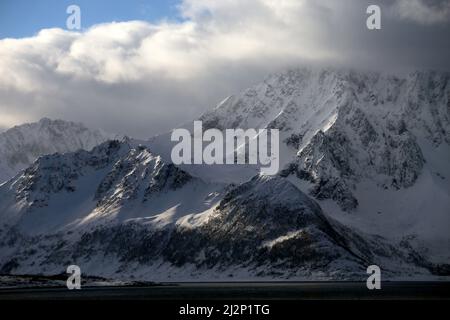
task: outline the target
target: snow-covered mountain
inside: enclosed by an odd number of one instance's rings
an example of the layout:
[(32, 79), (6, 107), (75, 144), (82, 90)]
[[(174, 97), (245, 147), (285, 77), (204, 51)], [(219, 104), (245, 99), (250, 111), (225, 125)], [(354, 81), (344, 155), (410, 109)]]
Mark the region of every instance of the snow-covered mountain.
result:
[[(317, 193), (324, 198), (334, 198), (343, 208), (349, 210), (357, 206), (357, 202), (350, 194), (345, 198), (346, 192), (351, 193), (351, 185), (365, 178), (372, 180), (379, 186), (396, 189), (408, 187), (414, 184), (428, 160), (423, 149), (428, 153), (444, 152), (450, 143), (450, 73), (418, 72), (404, 78), (377, 74), (328, 69), (329, 70), (298, 69), (268, 77), (264, 82), (226, 99), (217, 108), (201, 116), (205, 127), (228, 128), (276, 128), (281, 131), (286, 149), (282, 154), (285, 163), (292, 164), (292, 154), (296, 157), (295, 163), (301, 164), (297, 171), (323, 183)], [(341, 199), (326, 188), (345, 191)], [(438, 171), (445, 171), (448, 166), (434, 168)]]
[(325, 279), (336, 278), (340, 279), (363, 278), (365, 266), (376, 262), (385, 266), (386, 275), (398, 275), (400, 270), (410, 275), (427, 275), (436, 267), (410, 247), (398, 249), (381, 239), (352, 230), (325, 216), (317, 203), (297, 189), (287, 178), (256, 176), (247, 182), (236, 186), (206, 183), (171, 164), (165, 163), (144, 146), (133, 147), (127, 140), (106, 142), (89, 151), (42, 156), (33, 165), (0, 187), (0, 259), (1, 273), (42, 273), (47, 274), (60, 273), (67, 263), (80, 265), (85, 273), (125, 279), (131, 276), (150, 280), (185, 279), (270, 278)]
[[(160, 157), (152, 154), (143, 146), (134, 147), (127, 137), (121, 141), (112, 140), (95, 147), (90, 151), (80, 150), (73, 153), (45, 155), (39, 158), (31, 166), (3, 185), (0, 197), (0, 220), (2, 225), (14, 226), (26, 234), (33, 234), (57, 232), (80, 226), (84, 228), (92, 223), (120, 222), (130, 219), (146, 219), (164, 225), (182, 214), (208, 208), (207, 203), (213, 199), (215, 188), (189, 175), (172, 164), (165, 164)], [(189, 190), (183, 188), (189, 184)]]
[(255, 174), (257, 168), (249, 166), (176, 166), (170, 163), (170, 133), (150, 139), (144, 146), (127, 139), (108, 141), (91, 150), (43, 156), (0, 187), (0, 273), (62, 273), (69, 264), (78, 264), (85, 273), (116, 278), (132, 277), (149, 280), (276, 279), (364, 279), (367, 265), (378, 264), (387, 278), (446, 277), (450, 276), (450, 237), (447, 230), (450, 225), (450, 165), (450, 83), (450, 74), (429, 72), (416, 73), (404, 78), (334, 69), (298, 69), (270, 76), (264, 82), (227, 99), (201, 117), (205, 128), (280, 128), (282, 169), (276, 177)]
[[(287, 178), (303, 192), (315, 198), (326, 213), (344, 224), (398, 241), (408, 238), (438, 261), (450, 262), (450, 237), (448, 232), (450, 225), (450, 88), (450, 72), (415, 72), (406, 76), (396, 76), (329, 68), (325, 69), (300, 68), (269, 76), (262, 82), (236, 95), (228, 97), (215, 108), (200, 117), (205, 128), (279, 128), (282, 142), (280, 146), (282, 168), (280, 175)], [(210, 166), (185, 166), (185, 170), (201, 177), (239, 183), (254, 175), (255, 168), (247, 170), (244, 166), (227, 167), (225, 171), (219, 168), (213, 170)], [(149, 145), (157, 152), (168, 155), (163, 146), (170, 145), (169, 135), (163, 135), (150, 140)]]
[(90, 150), (95, 146), (107, 140), (116, 137), (99, 130), (92, 130), (79, 123), (75, 123), (61, 120), (51, 120), (47, 118), (43, 118), (39, 122), (20, 125), (12, 128), (0, 134), (0, 183), (2, 183), (33, 163), (40, 156), (57, 152), (62, 153), (73, 151), (80, 149)]

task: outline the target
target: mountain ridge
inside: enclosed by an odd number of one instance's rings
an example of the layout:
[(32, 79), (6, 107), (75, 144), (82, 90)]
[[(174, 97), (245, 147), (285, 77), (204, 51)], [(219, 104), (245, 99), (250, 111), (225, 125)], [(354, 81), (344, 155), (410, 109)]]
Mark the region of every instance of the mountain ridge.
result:
[[(79, 263), (90, 274), (117, 277), (135, 277), (145, 279), (217, 279), (365, 279), (367, 265), (378, 264), (387, 278), (439, 278), (448, 276), (448, 227), (450, 198), (449, 146), (450, 78), (447, 73), (420, 73), (404, 78), (352, 71), (314, 70), (302, 68), (271, 76), (262, 83), (226, 99), (215, 108), (201, 116), (205, 128), (272, 128), (280, 130), (280, 147), (283, 166), (279, 174), (271, 177), (255, 174), (255, 167), (238, 166), (235, 171), (225, 166), (176, 166), (170, 163), (170, 134), (162, 135), (141, 144), (129, 139), (105, 142), (91, 150), (43, 156), (0, 187), (0, 220), (2, 228), (0, 270), (6, 273), (59, 273), (65, 264)], [(229, 179), (225, 184), (222, 178), (225, 174)]]
[[(450, 205), (450, 142), (450, 72), (421, 71), (402, 76), (333, 68), (298, 68), (268, 76), (264, 81), (227, 98), (199, 118), (205, 128), (216, 127), (223, 130), (230, 128), (280, 129), (280, 175), (289, 179), (303, 192), (315, 198), (328, 215), (347, 225), (361, 229), (368, 233), (382, 235), (396, 241), (402, 241), (402, 237), (426, 239), (419, 247), (434, 248), (430, 256), (441, 257), (441, 261), (449, 261), (448, 247), (450, 243), (446, 226), (450, 225), (450, 216), (447, 209)], [(227, 176), (231, 182), (240, 183), (250, 178), (258, 168), (246, 171), (243, 165), (234, 170), (218, 168), (218, 177)], [(185, 166), (185, 170), (198, 176), (215, 180), (210, 168), (192, 167)], [(158, 152), (159, 145), (170, 145), (167, 135), (149, 143)]]
[(52, 120), (48, 118), (43, 118), (37, 122), (28, 123), (10, 128), (0, 134), (0, 152), (2, 156), (0, 158), (0, 183), (12, 178), (16, 173), (30, 165), (34, 160), (40, 156), (57, 152), (61, 153), (73, 151), (80, 149), (89, 150), (100, 143), (116, 136), (99, 130), (92, 130), (80, 123), (61, 120)]

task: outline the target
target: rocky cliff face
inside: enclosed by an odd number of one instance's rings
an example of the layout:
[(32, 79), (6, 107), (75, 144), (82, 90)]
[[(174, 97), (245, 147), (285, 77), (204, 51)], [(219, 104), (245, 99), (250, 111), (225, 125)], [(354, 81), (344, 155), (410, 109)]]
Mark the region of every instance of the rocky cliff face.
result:
[(416, 72), (404, 78), (368, 73), (329, 69), (325, 70), (299, 69), (268, 77), (264, 82), (251, 88), (236, 96), (229, 97), (216, 108), (201, 117), (207, 127), (230, 128), (278, 128), (282, 133), (282, 139), (287, 148), (281, 156), (285, 164), (284, 176), (291, 174), (315, 184), (309, 192), (318, 199), (333, 199), (344, 211), (351, 211), (359, 205), (354, 193), (357, 183), (366, 180), (374, 181), (380, 188), (398, 189), (411, 187), (422, 172), (426, 159), (423, 153), (423, 146), (433, 146), (427, 149), (428, 157), (434, 157), (433, 150), (442, 146), (449, 155), (450, 131), (450, 73)]

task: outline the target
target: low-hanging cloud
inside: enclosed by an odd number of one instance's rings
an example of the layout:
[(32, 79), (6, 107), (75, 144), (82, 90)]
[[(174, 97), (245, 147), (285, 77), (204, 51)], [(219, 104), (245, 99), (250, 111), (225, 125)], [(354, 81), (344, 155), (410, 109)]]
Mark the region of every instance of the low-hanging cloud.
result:
[(398, 15), (402, 19), (413, 21), (425, 25), (444, 24), (450, 22), (450, 1), (446, 0), (397, 0), (392, 7), (394, 14)]
[(448, 40), (449, 22), (423, 11), (417, 16), (411, 14), (411, 7), (405, 6), (404, 1), (379, 1), (383, 11), (382, 30), (373, 32), (365, 28), (367, 2), (354, 0), (330, 1), (285, 0), (281, 1), (267, 0), (240, 1), (186, 0), (179, 5), (182, 21), (165, 21), (155, 24), (139, 21), (100, 24), (78, 33), (57, 29), (47, 29), (30, 38), (0, 40), (0, 128), (46, 116), (78, 121), (110, 131), (140, 137), (148, 137), (192, 119), (227, 96), (255, 82), (261, 81), (265, 74), (299, 64), (347, 65), (352, 67), (399, 71), (429, 68), (449, 70), (450, 45)]

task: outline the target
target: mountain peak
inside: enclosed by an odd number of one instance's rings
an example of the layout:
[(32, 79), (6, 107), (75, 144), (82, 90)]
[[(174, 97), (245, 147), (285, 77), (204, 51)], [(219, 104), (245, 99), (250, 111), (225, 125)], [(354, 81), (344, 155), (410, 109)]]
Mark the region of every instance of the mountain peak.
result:
[(0, 134), (0, 152), (3, 156), (0, 160), (0, 183), (15, 175), (18, 172), (28, 166), (41, 155), (51, 154), (57, 152), (62, 153), (74, 151), (81, 149), (89, 150), (100, 143), (110, 139), (114, 138), (114, 135), (108, 134), (100, 130), (89, 129), (82, 124), (60, 120), (54, 120), (47, 118), (43, 118), (36, 122), (16, 126)]
[[(51, 124), (53, 121), (57, 121), (55, 120), (53, 120), (47, 117), (44, 117), (42, 118), (38, 121), (40, 124), (47, 125)], [(62, 121), (61, 119), (60, 121)]]
[[(233, 128), (280, 129), (281, 150), (280, 165), (289, 168), (298, 165), (298, 170), (294, 172), (296, 176), (309, 177), (308, 181), (316, 184), (312, 191), (317, 199), (333, 199), (346, 211), (356, 209), (359, 200), (353, 194), (356, 184), (365, 181), (373, 182), (382, 189), (387, 188), (399, 189), (412, 187), (423, 172), (427, 158), (434, 157), (431, 153), (426, 155), (422, 148), (426, 147), (429, 153), (439, 146), (447, 150), (450, 144), (450, 119), (448, 108), (450, 96), (450, 78), (447, 72), (419, 71), (407, 76), (397, 76), (373, 72), (364, 72), (341, 68), (314, 68), (304, 67), (280, 72), (267, 77), (263, 82), (253, 86), (223, 101), (217, 108), (205, 113), (201, 118), (205, 127), (222, 129)], [(432, 169), (444, 177), (443, 169)]]

